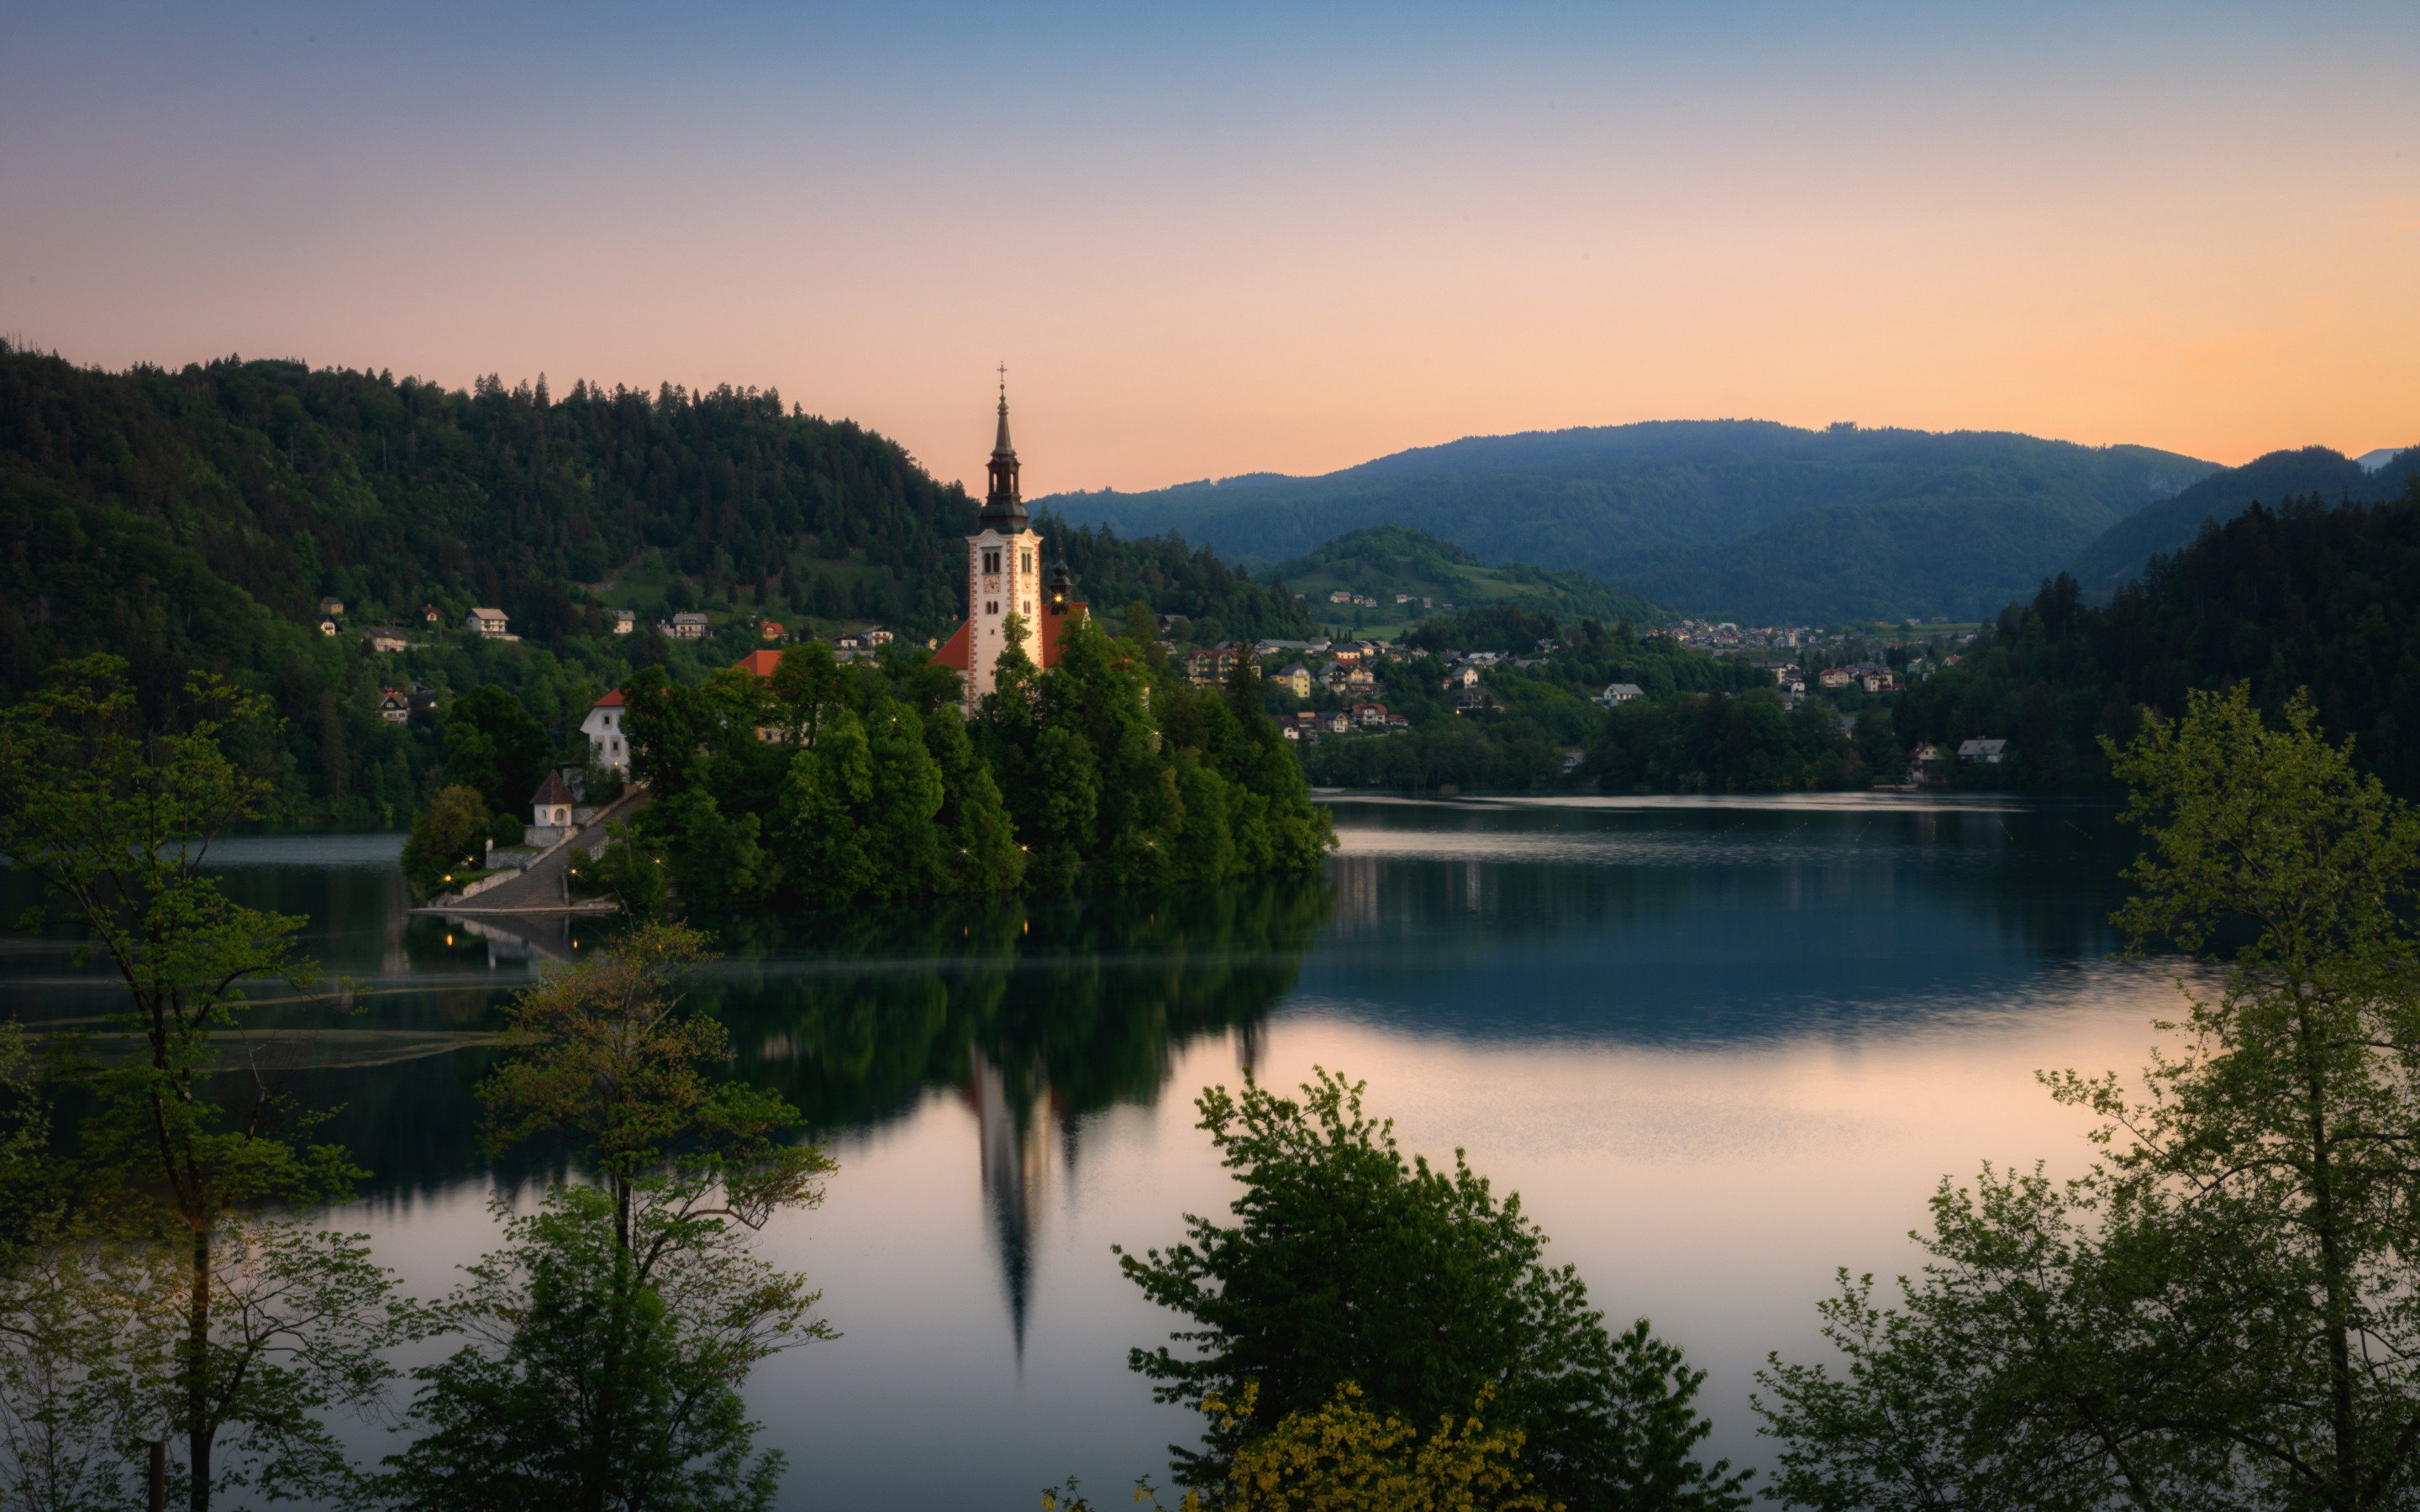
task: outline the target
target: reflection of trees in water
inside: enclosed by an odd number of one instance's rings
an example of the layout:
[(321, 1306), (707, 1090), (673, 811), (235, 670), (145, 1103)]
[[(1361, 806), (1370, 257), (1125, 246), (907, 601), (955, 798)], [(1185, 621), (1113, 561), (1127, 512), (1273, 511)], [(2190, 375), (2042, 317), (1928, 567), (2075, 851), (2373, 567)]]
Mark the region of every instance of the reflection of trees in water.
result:
[[(1485, 931), (1466, 933), (1473, 949), (1678, 922), (1696, 927), (1760, 910), (1861, 909), (1903, 928), (1921, 925), (1923, 916), (1991, 927), (2005, 941), (2042, 956), (2096, 957), (2118, 948), (2106, 919), (2124, 893), (2118, 874), (2138, 847), (2109, 806), (2013, 806), (1958, 810), (1894, 806), (1622, 809), (1544, 806), (1466, 806), (1339, 805), (1347, 854), (1330, 866), (1339, 885), (1335, 933), (1342, 940), (1422, 937), (1484, 918)], [(1395, 855), (1396, 843), (1354, 856), (1355, 829), (1434, 837), (1436, 845)]]
[(1054, 1098), (1071, 1117), (1156, 1097), (1177, 1050), (1191, 1037), (1255, 1024), (1294, 986), (1303, 955), (1330, 910), (1331, 887), (1324, 878), (1308, 875), (1144, 893), (1068, 896), (892, 909), (712, 926), (728, 959), (697, 986), (696, 996), (730, 1026), (751, 1076), (784, 1090), (818, 1129), (866, 1123), (905, 1110), (923, 1088), (969, 1086), (979, 1055), (1002, 1071), (1002, 1095), (1024, 1120), (1041, 1099)]
[(1118, 1103), (1154, 1102), (1183, 1045), (1202, 1034), (1236, 1031), (1248, 1057), (1257, 1052), (1264, 1017), (1293, 988), (1312, 936), (1330, 915), (1332, 887), (1321, 877), (1296, 875), (1144, 894), (1084, 895), (882, 910), (717, 927), (727, 959), (696, 993), (731, 1028), (751, 1078), (782, 1088), (819, 1129), (864, 1123), (906, 1111), (925, 1088), (954, 1088), (975, 1121), (982, 1181), (1020, 1355), (1030, 1304), (1034, 1244), (1056, 1159), (1073, 1165), (1080, 1118)]

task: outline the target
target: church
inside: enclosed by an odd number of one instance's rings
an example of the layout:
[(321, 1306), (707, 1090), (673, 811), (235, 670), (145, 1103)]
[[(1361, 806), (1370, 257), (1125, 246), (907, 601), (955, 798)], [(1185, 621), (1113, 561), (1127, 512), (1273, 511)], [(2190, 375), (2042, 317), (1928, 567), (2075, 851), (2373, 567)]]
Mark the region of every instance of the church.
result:
[(982, 696), (994, 690), (996, 661), (1008, 645), (1010, 616), (1019, 616), (1024, 652), (1039, 669), (1057, 665), (1063, 631), (1089, 612), (1087, 605), (1074, 596), (1073, 579), (1063, 563), (1045, 572), (1041, 566), (1045, 538), (1032, 531), (1019, 493), (1019, 461), (1010, 440), (1009, 412), (1003, 384), (999, 403), (996, 442), (989, 460), (987, 498), (978, 517), (978, 532), (968, 538), (967, 587), (968, 617), (935, 653), (937, 661), (962, 673), (966, 712), (971, 717)]

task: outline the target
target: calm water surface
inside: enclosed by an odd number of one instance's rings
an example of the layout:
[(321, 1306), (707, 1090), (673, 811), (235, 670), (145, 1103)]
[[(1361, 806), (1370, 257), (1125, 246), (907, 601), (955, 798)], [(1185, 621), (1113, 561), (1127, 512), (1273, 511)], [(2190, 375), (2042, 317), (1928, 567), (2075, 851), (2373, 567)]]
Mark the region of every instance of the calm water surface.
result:
[[(1991, 1161), (2079, 1165), (2084, 1122), (2039, 1091), (2036, 1068), (2136, 1069), (2176, 989), (2159, 968), (2110, 964), (2117, 871), (2133, 852), (2108, 809), (1882, 796), (1769, 800), (1339, 801), (1340, 852), (1318, 879), (1153, 895), (717, 923), (728, 959), (697, 990), (734, 1030), (747, 1070), (805, 1108), (842, 1162), (826, 1207), (769, 1231), (774, 1257), (813, 1273), (842, 1339), (777, 1357), (751, 1382), (752, 1404), (789, 1462), (784, 1506), (1020, 1507), (1071, 1471), (1113, 1499), (1192, 1427), (1125, 1369), (1125, 1352), (1172, 1327), (1120, 1277), (1109, 1246), (1167, 1243), (1187, 1211), (1222, 1211), (1231, 1191), (1194, 1122), (1193, 1095), (1242, 1071), (1291, 1086), (1319, 1064), (1364, 1079), (1409, 1149), (1470, 1162), (1523, 1200), (1617, 1323), (1643, 1314), (1705, 1368), (1715, 1453), (1764, 1463), (1746, 1397), (1766, 1350), (1815, 1354), (1814, 1305), (1838, 1266), (1892, 1274), (1919, 1263), (1906, 1239), (1936, 1180)], [(272, 1001), (257, 1020), (286, 1031), (256, 1047), (305, 1103), (344, 1105), (332, 1129), (377, 1175), (346, 1220), (426, 1295), (494, 1240), (490, 1193), (531, 1190), (551, 1169), (543, 1149), (492, 1166), (473, 1142), (470, 1089), (488, 1065), (496, 1006), (546, 962), (593, 950), (604, 929), (407, 915), (394, 837), (239, 841), (222, 851), (232, 893), (310, 918), (306, 947), (347, 983), (347, 1011)], [(0, 935), (11, 1009), (29, 1022), (88, 1020), (114, 1006), (109, 985), (71, 964), (62, 938)], [(0, 875), (0, 906), (22, 906), (22, 879)]]

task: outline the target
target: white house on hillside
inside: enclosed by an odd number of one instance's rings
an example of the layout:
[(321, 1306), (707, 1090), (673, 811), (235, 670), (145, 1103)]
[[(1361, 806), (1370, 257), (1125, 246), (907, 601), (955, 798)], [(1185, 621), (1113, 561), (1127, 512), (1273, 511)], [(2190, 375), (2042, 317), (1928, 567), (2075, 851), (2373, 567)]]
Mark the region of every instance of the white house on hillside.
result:
[(616, 689), (609, 692), (594, 705), (580, 727), (590, 739), (594, 762), (627, 780), (629, 775), (629, 758), (628, 741), (620, 723), (625, 711), (624, 696)]

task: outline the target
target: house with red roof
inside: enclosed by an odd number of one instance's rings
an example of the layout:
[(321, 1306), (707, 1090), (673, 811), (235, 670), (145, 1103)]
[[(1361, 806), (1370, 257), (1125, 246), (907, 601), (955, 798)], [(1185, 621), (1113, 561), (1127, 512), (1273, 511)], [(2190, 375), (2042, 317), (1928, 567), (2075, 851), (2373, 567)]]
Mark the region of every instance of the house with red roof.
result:
[(622, 692), (617, 688), (609, 692), (593, 705), (582, 724), (582, 732), (591, 739), (592, 761), (628, 780), (629, 775), (629, 749), (622, 723), (626, 708)]

